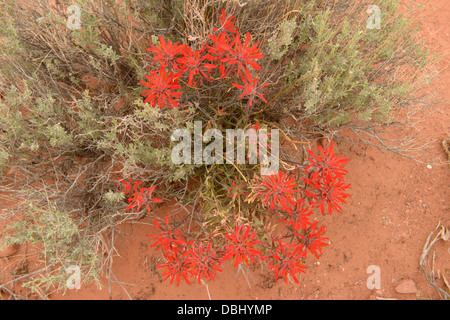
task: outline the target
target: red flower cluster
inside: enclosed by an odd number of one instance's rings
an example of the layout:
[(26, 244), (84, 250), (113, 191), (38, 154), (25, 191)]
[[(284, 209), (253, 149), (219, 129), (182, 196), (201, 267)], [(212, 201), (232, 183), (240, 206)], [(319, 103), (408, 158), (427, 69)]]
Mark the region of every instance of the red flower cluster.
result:
[(220, 264), (221, 262), (216, 253), (209, 244), (205, 246), (201, 244), (197, 246), (194, 242), (185, 243), (178, 247), (174, 247), (169, 251), (165, 251), (164, 255), (166, 259), (166, 263), (162, 264), (157, 264), (157, 268), (164, 268), (163, 275), (163, 279), (166, 280), (170, 277), (170, 283), (171, 285), (176, 278), (178, 286), (180, 284), (180, 280), (184, 279), (186, 283), (191, 284), (189, 280), (191, 278), (197, 278), (200, 285), (202, 279), (211, 279), (215, 281), (216, 272), (221, 272)]
[(170, 109), (180, 106), (178, 101), (183, 93), (178, 91), (173, 91), (182, 87), (178, 83), (179, 73), (174, 75), (171, 71), (167, 75), (164, 67), (161, 67), (159, 72), (151, 71), (151, 76), (144, 75), (150, 81), (148, 82), (140, 81), (141, 84), (148, 87), (150, 89), (142, 91), (142, 95), (147, 96), (144, 102), (149, 102), (152, 107), (158, 105), (161, 107), (166, 106)]
[(162, 232), (148, 235), (148, 237), (153, 237), (155, 241), (151, 246), (162, 250), (163, 255), (166, 260), (164, 264), (158, 264), (157, 268), (164, 268), (163, 275), (164, 280), (170, 278), (171, 285), (176, 278), (177, 285), (179, 285), (181, 279), (185, 279), (186, 283), (191, 284), (188, 278), (197, 278), (200, 284), (202, 278), (215, 280), (216, 273), (221, 271), (220, 267), (221, 261), (217, 252), (217, 248), (212, 246), (211, 241), (206, 244), (200, 242), (186, 241), (184, 236), (180, 230), (175, 231), (169, 226), (168, 216), (165, 217), (165, 226), (161, 225), (155, 217), (155, 223), (154, 227)]
[(267, 85), (267, 82), (260, 86), (258, 86), (258, 82), (259, 80), (260, 79), (256, 78), (253, 79), (249, 70), (245, 68), (245, 78), (243, 75), (242, 79), (243, 85), (239, 85), (234, 83), (232, 85), (235, 87), (240, 89), (244, 91), (239, 97), (240, 98), (248, 97), (249, 99), (249, 106), (252, 106), (253, 100), (255, 97), (259, 97), (261, 99), (265, 102), (267, 102), (265, 98), (263, 96), (265, 95), (260, 93), (261, 89)]
[(294, 195), (297, 191), (293, 188), (297, 187), (297, 186), (295, 177), (279, 171), (277, 174), (271, 175), (264, 178), (254, 187), (253, 192), (254, 197), (261, 197), (263, 206), (267, 207), (271, 210), (277, 209), (286, 210), (290, 210), (290, 207), (296, 203)]
[[(341, 212), (340, 203), (345, 203), (349, 194), (342, 192), (351, 186), (342, 182), (347, 171), (343, 167), (349, 160), (334, 155), (332, 143), (330, 147), (324, 150), (320, 148), (321, 156), (315, 155), (311, 150), (307, 150), (312, 157), (308, 159), (310, 163), (305, 169), (306, 175), (302, 178), (305, 185), (305, 189), (297, 189), (297, 178), (281, 171), (277, 174), (257, 180), (253, 188), (252, 197), (261, 199), (262, 206), (272, 210), (276, 210), (282, 215), (280, 222), (289, 227), (295, 239), (295, 250), (291, 248), (292, 254), (302, 253), (305, 257), (308, 251), (318, 257), (322, 253), (321, 248), (327, 245), (328, 238), (323, 237), (325, 226), (318, 228), (317, 223), (309, 220), (314, 208), (319, 208), (322, 214), (327, 210), (330, 214), (334, 211)], [(277, 250), (284, 253), (284, 246), (280, 244)]]
[(156, 218), (154, 227), (160, 230), (159, 233), (147, 235), (155, 239), (151, 247), (156, 247), (161, 250), (166, 260), (164, 264), (158, 264), (157, 268), (164, 268), (163, 275), (164, 280), (170, 278), (171, 285), (175, 279), (178, 285), (183, 278), (190, 285), (189, 278), (196, 278), (200, 284), (202, 279), (212, 279), (214, 282), (217, 272), (221, 272), (221, 264), (226, 261), (230, 260), (234, 260), (235, 267), (242, 263), (248, 264), (251, 262), (256, 262), (255, 258), (263, 254), (254, 247), (259, 244), (260, 240), (256, 238), (259, 234), (249, 226), (242, 226), (236, 225), (235, 229), (228, 231), (223, 239), (225, 243), (220, 250), (218, 246), (213, 245), (211, 240), (205, 241), (187, 241), (181, 231), (176, 231), (169, 226), (168, 217), (166, 217), (164, 226), (159, 223)]
[(321, 152), (321, 156), (316, 155), (310, 150), (306, 151), (312, 156), (307, 158), (310, 164), (305, 170), (306, 173), (312, 173), (312, 180), (329, 175), (343, 180), (345, 174), (349, 172), (342, 167), (342, 166), (348, 163), (348, 159), (343, 158), (339, 156), (335, 156), (333, 149), (334, 146), (332, 142), (330, 142), (330, 147), (324, 150), (322, 147), (318, 146), (319, 151)]
[(300, 249), (301, 247), (294, 243), (284, 243), (279, 239), (277, 239), (278, 245), (275, 249), (271, 250), (269, 255), (264, 257), (264, 259), (270, 259), (269, 264), (272, 270), (275, 274), (275, 280), (277, 280), (279, 276), (283, 277), (286, 284), (288, 275), (292, 277), (297, 284), (299, 281), (295, 274), (300, 273), (305, 273), (306, 267), (302, 262), (302, 259), (306, 256), (305, 252)]
[(304, 171), (311, 177), (303, 179), (307, 185), (305, 192), (308, 197), (310, 197), (311, 205), (320, 208), (322, 215), (325, 211), (325, 206), (327, 206), (327, 212), (331, 215), (333, 211), (340, 212), (341, 208), (338, 202), (345, 203), (350, 194), (343, 192), (350, 187), (350, 184), (344, 184), (343, 179), (347, 171), (341, 166), (348, 162), (348, 160), (334, 155), (333, 150), (333, 143), (331, 142), (329, 147), (325, 151), (320, 147), (318, 147), (321, 153), (321, 156), (317, 156), (310, 150), (307, 152), (312, 156), (307, 159), (311, 163)]
[(304, 229), (301, 229), (301, 233), (293, 233), (299, 238), (297, 238), (300, 244), (299, 248), (305, 255), (308, 249), (318, 259), (322, 252), (322, 247), (328, 246), (328, 243), (324, 242), (329, 239), (321, 236), (325, 233), (325, 226), (322, 226), (318, 231), (316, 229), (318, 222), (312, 223)]
[(195, 278), (197, 278), (200, 284), (202, 278), (209, 279), (214, 279), (216, 273), (222, 271), (220, 267), (222, 261), (219, 256), (215, 247), (214, 248), (210, 241), (206, 244), (202, 243), (197, 244), (195, 243), (191, 246), (190, 251), (191, 256), (190, 265), (191, 275)]
[(178, 287), (181, 279), (185, 279), (186, 283), (191, 284), (189, 280), (190, 274), (190, 258), (188, 248), (186, 244), (180, 247), (182, 248), (173, 247), (171, 251), (164, 252), (164, 256), (167, 263), (155, 265), (159, 268), (165, 268), (163, 275), (163, 280), (170, 278), (170, 284), (173, 284), (174, 280), (177, 280)]
[(164, 201), (162, 199), (154, 198), (152, 200), (151, 196), (156, 186), (149, 188), (138, 188), (138, 185), (142, 183), (142, 181), (133, 182), (131, 179), (127, 181), (117, 178), (120, 182), (115, 184), (121, 187), (124, 194), (131, 194), (128, 199), (128, 206), (126, 209), (127, 211), (134, 208), (136, 212), (140, 210), (143, 205), (146, 205), (148, 212), (151, 212), (150, 203), (159, 203)]
[(223, 259), (225, 261), (231, 259), (235, 259), (234, 267), (236, 267), (243, 262), (248, 265), (252, 262), (256, 262), (253, 258), (262, 254), (260, 251), (255, 249), (255, 245), (261, 241), (255, 238), (258, 234), (256, 230), (252, 230), (250, 226), (242, 226), (236, 225), (235, 230), (229, 233), (227, 233), (226, 238), (229, 242), (225, 247), (225, 253)]
[(239, 184), (238, 185), (237, 177), (235, 177), (235, 179), (232, 184), (233, 185), (232, 187), (227, 189), (227, 191), (230, 191), (230, 193), (229, 197), (234, 199), (235, 198), (237, 197), (239, 199), (241, 195), (243, 195), (245, 194), (242, 189), (246, 184), (246, 182)]
[(344, 203), (346, 202), (346, 198), (350, 196), (349, 194), (343, 192), (351, 186), (349, 184), (345, 184), (339, 179), (335, 178), (331, 175), (327, 174), (319, 179), (314, 180), (310, 179), (305, 180), (308, 185), (310, 189), (306, 189), (305, 194), (311, 198), (311, 204), (317, 207), (320, 207), (321, 213), (324, 214), (325, 210), (325, 205), (327, 205), (328, 214), (332, 215), (333, 210), (340, 213), (341, 209), (339, 202)]
[(215, 28), (212, 30), (217, 31), (221, 31), (222, 33), (229, 34), (231, 33), (238, 34), (238, 29), (235, 25), (236, 18), (232, 16), (227, 18), (224, 10), (222, 10), (219, 19), (221, 23), (221, 28)]
[(236, 19), (232, 16), (227, 17), (223, 9), (219, 19), (222, 27), (214, 29), (215, 33), (209, 36), (212, 45), (202, 45), (200, 50), (194, 50), (185, 44), (173, 43), (169, 40), (165, 40), (161, 35), (159, 39), (159, 44), (155, 46), (151, 45), (147, 50), (154, 54), (152, 65), (158, 64), (158, 69), (150, 72), (151, 76), (145, 76), (149, 82), (139, 81), (149, 89), (142, 91), (142, 95), (147, 97), (144, 101), (153, 107), (157, 105), (161, 108), (166, 107), (171, 108), (178, 107), (183, 92), (177, 90), (182, 87), (177, 83), (183, 75), (187, 75), (187, 85), (197, 87), (196, 77), (200, 75), (200, 86), (204, 79), (212, 81), (211, 72), (216, 67), (219, 71), (221, 79), (226, 79), (230, 74), (234, 74), (238, 77), (242, 76), (243, 86), (232, 82), (233, 86), (244, 91), (238, 98), (249, 98), (246, 110), (252, 105), (256, 96), (266, 102), (260, 90), (268, 83), (258, 85), (259, 79), (251, 76), (249, 66), (256, 70), (262, 69), (256, 62), (263, 57), (258, 47), (258, 43), (250, 46), (251, 36), (248, 32), (243, 43), (241, 41), (239, 30), (234, 24)]
[(184, 45), (179, 45), (179, 42), (173, 44), (169, 39), (166, 44), (166, 40), (161, 36), (159, 38), (160, 42), (158, 47), (151, 45), (147, 50), (154, 53), (153, 61), (152, 66), (156, 62), (158, 62), (162, 68), (178, 69), (177, 59), (178, 59), (182, 52), (185, 47)]
[[(215, 231), (222, 230), (213, 236), (209, 233), (204, 240), (197, 238), (188, 240), (181, 230), (169, 223), (169, 217), (165, 216), (165, 223), (161, 223), (154, 217), (154, 226), (160, 232), (148, 235), (154, 239), (152, 245), (162, 252), (165, 262), (156, 266), (164, 269), (162, 277), (178, 284), (184, 279), (189, 285), (192, 278), (197, 279), (200, 284), (203, 278), (215, 280), (216, 273), (221, 271), (221, 265), (226, 261), (233, 261), (234, 267), (255, 263), (260, 259), (267, 260), (277, 280), (281, 276), (286, 283), (289, 276), (298, 283), (298, 274), (305, 272), (306, 268), (303, 262), (309, 252), (318, 259), (322, 253), (322, 248), (328, 245), (324, 227), (309, 219), (315, 208), (323, 213), (341, 212), (341, 203), (345, 203), (350, 194), (344, 192), (351, 186), (343, 182), (346, 171), (343, 167), (349, 160), (334, 155), (332, 142), (327, 149), (319, 148), (320, 156), (307, 149), (309, 165), (304, 169), (304, 175), (300, 180), (298, 175), (281, 171), (273, 175), (255, 179), (249, 187), (251, 191), (249, 195), (243, 192), (245, 183), (239, 184), (237, 176), (227, 190), (233, 201), (237, 198), (244, 197), (250, 203), (258, 199), (264, 209), (272, 210), (281, 215), (280, 221), (290, 233), (271, 238), (271, 245), (264, 242), (266, 238), (249, 224), (241, 225), (237, 223), (229, 229), (223, 229), (223, 222)], [(239, 99), (248, 99), (245, 111), (247, 118), (250, 109), (258, 99), (267, 102), (261, 90), (268, 84), (262, 83), (250, 70), (262, 70), (258, 61), (264, 57), (258, 48), (258, 42), (252, 45), (250, 32), (242, 39), (233, 16), (227, 17), (223, 9), (219, 18), (220, 24), (197, 51), (185, 44), (174, 43), (159, 36), (159, 44), (148, 49), (153, 55), (152, 65), (156, 68), (147, 76), (148, 82), (140, 81), (147, 88), (142, 94), (149, 105), (170, 108), (179, 107), (183, 95), (181, 83), (194, 88), (206, 81), (227, 80), (231, 75), (240, 80), (239, 84), (229, 80), (230, 86), (240, 90)], [(129, 194), (127, 210), (134, 209), (138, 211), (144, 205), (150, 211), (149, 203), (163, 201), (151, 197), (155, 187), (147, 188), (140, 188), (141, 181), (136, 182), (120, 180), (124, 193)], [(223, 116), (227, 114), (224, 109), (217, 108), (217, 116)], [(250, 128), (259, 131), (259, 122)], [(255, 215), (261, 213), (255, 209)]]
[[(341, 166), (349, 160), (334, 156), (332, 144), (327, 150), (320, 149), (322, 156), (316, 156), (312, 151), (308, 151), (312, 158), (308, 158), (311, 164), (305, 170), (306, 174), (303, 178), (305, 188), (299, 188), (296, 175), (279, 171), (277, 174), (257, 179), (253, 182), (251, 195), (246, 195), (248, 203), (259, 199), (263, 208), (274, 210), (283, 216), (280, 220), (289, 232), (275, 236), (271, 235), (271, 245), (262, 241), (266, 238), (249, 224), (236, 224), (229, 230), (206, 236), (207, 240), (187, 240), (180, 230), (176, 231), (170, 224), (167, 216), (163, 225), (155, 218), (154, 226), (161, 231), (148, 236), (155, 239), (151, 246), (162, 250), (166, 262), (157, 266), (164, 269), (163, 274), (164, 281), (170, 278), (170, 284), (176, 280), (178, 286), (183, 278), (189, 285), (191, 278), (197, 279), (200, 284), (202, 279), (215, 279), (217, 272), (221, 272), (221, 264), (227, 261), (233, 261), (234, 267), (255, 263), (259, 260), (267, 260), (276, 280), (281, 277), (286, 283), (289, 277), (299, 284), (298, 274), (304, 273), (306, 269), (304, 262), (308, 252), (319, 259), (322, 253), (322, 248), (328, 246), (328, 238), (324, 236), (326, 226), (319, 226), (317, 221), (309, 221), (314, 209), (318, 207), (323, 214), (327, 203), (329, 212), (333, 210), (340, 211), (339, 202), (344, 202), (349, 195), (341, 191), (349, 187), (342, 182), (347, 171)], [(247, 183), (239, 184), (236, 176), (229, 190), (231, 198), (243, 196), (242, 188)], [(135, 192), (141, 182), (122, 181), (125, 193)], [(258, 122), (253, 129), (259, 129)], [(311, 189), (317, 190), (315, 194)], [(291, 240), (284, 242), (286, 238)]]
[(247, 70), (250, 65), (254, 70), (259, 70), (262, 68), (255, 62), (259, 59), (263, 59), (263, 55), (262, 55), (257, 47), (258, 43), (257, 43), (252, 46), (250, 46), (251, 37), (250, 33), (247, 33), (244, 44), (242, 44), (239, 34), (235, 35), (232, 42), (228, 44), (228, 38), (223, 36), (218, 38), (211, 37), (211, 40), (215, 41), (215, 46), (218, 48), (222, 48), (225, 50), (222, 50), (225, 56), (221, 55), (222, 63), (232, 66), (237, 66), (237, 76), (241, 75), (241, 69)]
[(154, 219), (155, 223), (154, 227), (162, 231), (156, 234), (151, 234), (147, 237), (156, 237), (156, 241), (150, 246), (153, 247), (157, 246), (159, 249), (163, 249), (165, 252), (184, 244), (185, 242), (180, 236), (180, 231), (173, 232), (169, 225), (168, 216), (166, 216), (165, 220), (166, 224), (164, 227), (160, 225), (155, 216)]
[(305, 206), (304, 203), (305, 203), (304, 199), (298, 199), (293, 207), (285, 211), (286, 214), (284, 218), (280, 219), (280, 221), (287, 225), (291, 226), (294, 230), (305, 229), (310, 225), (309, 217), (313, 212), (310, 206)]
[(322, 236), (325, 231), (325, 225), (316, 231), (317, 225), (318, 222), (310, 222), (309, 218), (313, 213), (311, 205), (305, 205), (305, 201), (303, 199), (299, 199), (291, 210), (285, 212), (285, 217), (280, 221), (287, 225), (291, 226), (293, 230), (293, 234), (296, 239), (295, 244), (296, 250), (306, 257), (308, 250), (318, 258), (320, 253), (322, 253), (321, 248), (328, 245), (325, 241), (329, 239)]

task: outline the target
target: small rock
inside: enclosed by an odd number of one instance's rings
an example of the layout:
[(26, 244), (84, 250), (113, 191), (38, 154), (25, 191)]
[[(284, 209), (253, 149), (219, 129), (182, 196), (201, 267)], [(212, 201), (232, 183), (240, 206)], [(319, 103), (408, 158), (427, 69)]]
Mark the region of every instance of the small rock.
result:
[(418, 291), (417, 290), (416, 286), (413, 280), (409, 279), (404, 279), (406, 280), (400, 280), (396, 287), (395, 286), (395, 290), (397, 293), (406, 294), (414, 294)]
[(377, 295), (374, 293), (373, 293), (369, 296), (368, 300), (377, 300)]
[[(8, 246), (2, 250), (0, 250), (0, 258), (4, 258), (9, 257), (13, 255), (18, 251), (19, 247), (19, 245), (17, 244), (13, 244), (15, 245)], [(0, 247), (1, 245), (1, 240), (0, 242)]]
[(428, 169), (432, 169), (432, 166), (428, 164), (427, 167)]

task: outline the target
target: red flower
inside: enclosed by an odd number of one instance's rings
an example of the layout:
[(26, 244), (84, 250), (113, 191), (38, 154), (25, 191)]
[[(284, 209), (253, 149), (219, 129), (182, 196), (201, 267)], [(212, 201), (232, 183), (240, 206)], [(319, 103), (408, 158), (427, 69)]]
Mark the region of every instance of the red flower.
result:
[(190, 247), (189, 251), (191, 255), (189, 260), (190, 266), (190, 272), (193, 277), (197, 278), (200, 284), (202, 278), (215, 280), (215, 276), (217, 272), (221, 272), (220, 265), (220, 259), (217, 255), (212, 246), (211, 241), (206, 246), (201, 243), (199, 245), (193, 244)]
[(154, 186), (150, 188), (139, 188), (139, 192), (135, 192), (128, 200), (129, 206), (125, 209), (128, 210), (137, 207), (135, 211), (139, 211), (142, 205), (146, 204), (147, 202), (147, 208), (148, 212), (152, 211), (148, 203), (163, 202), (163, 200), (157, 198), (151, 199), (150, 198), (150, 197), (154, 190), (156, 186)]
[(227, 18), (225, 12), (222, 8), (221, 13), (219, 19), (221, 23), (221, 27), (219, 28), (214, 28), (213, 31), (221, 31), (224, 33), (233, 33), (237, 34), (238, 33), (238, 29), (234, 24), (236, 20), (231, 14), (231, 16)]
[[(201, 50), (193, 51), (190, 47), (186, 46), (183, 51), (183, 57), (178, 60), (179, 66), (183, 73), (188, 71), (188, 85), (192, 87), (192, 82), (197, 87), (196, 81), (193, 81), (194, 76), (200, 74), (207, 79), (212, 79), (206, 73), (212, 71), (210, 70), (217, 67), (212, 64), (201, 62), (206, 59), (208, 59), (204, 56), (200, 57), (204, 50), (204, 46)], [(202, 78), (201, 81), (202, 84)]]
[(292, 195), (297, 191), (293, 189), (298, 185), (295, 182), (295, 178), (290, 176), (286, 173), (284, 173), (280, 170), (277, 174), (271, 175), (264, 178), (259, 185), (255, 187), (255, 195), (258, 197), (262, 197), (262, 202), (263, 206), (269, 206), (270, 210), (272, 210), (279, 206), (282, 210), (286, 210), (290, 205), (294, 205), (295, 201)]
[(230, 242), (229, 244), (225, 245), (225, 253), (223, 259), (225, 261), (231, 258), (235, 259), (234, 267), (236, 267), (243, 262), (249, 265), (250, 261), (255, 262), (254, 257), (263, 254), (259, 251), (253, 247), (261, 241), (255, 238), (258, 234), (255, 230), (251, 230), (251, 226), (242, 226), (236, 225), (236, 228), (230, 233), (227, 232), (226, 237)]
[(277, 239), (279, 244), (277, 248), (271, 252), (270, 256), (264, 258), (272, 258), (273, 262), (268, 262), (273, 272), (275, 272), (275, 280), (277, 280), (279, 276), (283, 277), (285, 283), (287, 283), (288, 274), (290, 274), (296, 283), (300, 283), (296, 276), (297, 273), (305, 273), (306, 267), (302, 262), (301, 259), (306, 256), (305, 252), (298, 250), (296, 244), (288, 244), (284, 243)]
[(232, 68), (226, 67), (225, 59), (227, 59), (231, 49), (231, 45), (229, 40), (225, 33), (221, 33), (218, 35), (210, 35), (209, 38), (213, 41), (213, 46), (207, 45), (208, 51), (204, 58), (210, 61), (217, 61), (219, 64), (219, 70), (222, 79), (227, 77), (232, 72)]
[(256, 131), (259, 131), (260, 127), (259, 129), (259, 122), (257, 122), (253, 125), (251, 125), (250, 129), (252, 129)]
[(291, 225), (294, 230), (305, 229), (312, 223), (309, 221), (309, 217), (313, 212), (310, 206), (304, 208), (304, 200), (300, 198), (296, 203), (293, 209), (287, 210), (284, 218), (279, 221), (282, 222), (286, 225)]
[(338, 178), (342, 179), (343, 177), (348, 171), (341, 166), (344, 165), (350, 160), (334, 155), (333, 148), (333, 144), (331, 141), (329, 147), (324, 151), (322, 147), (319, 146), (318, 149), (320, 150), (321, 156), (316, 155), (310, 150), (306, 150), (313, 158), (308, 157), (308, 161), (312, 164), (305, 168), (306, 173), (313, 172), (312, 177), (313, 181), (321, 176), (330, 175), (334, 175)]
[(144, 90), (141, 95), (148, 97), (143, 101), (150, 104), (153, 108), (158, 104), (162, 108), (167, 105), (168, 108), (178, 107), (179, 103), (177, 100), (181, 97), (182, 93), (173, 91), (181, 87), (178, 83), (178, 78), (180, 74), (174, 74), (171, 72), (167, 75), (163, 66), (159, 71), (160, 72), (151, 71), (151, 76), (144, 75), (148, 78), (149, 82), (140, 81), (141, 84), (149, 88), (149, 90)]
[(177, 69), (176, 59), (185, 47), (185, 45), (178, 45), (179, 42), (173, 44), (169, 39), (166, 44), (165, 39), (161, 36), (159, 36), (160, 41), (158, 47), (151, 45), (147, 50), (155, 54), (153, 58), (154, 62), (159, 62), (161, 67), (168, 67), (173, 69)]
[(165, 254), (167, 260), (165, 264), (157, 264), (156, 266), (159, 268), (166, 268), (162, 275), (164, 281), (171, 277), (170, 282), (171, 285), (176, 278), (178, 287), (180, 283), (180, 280), (185, 279), (186, 283), (191, 284), (188, 278), (189, 274), (190, 262), (190, 254), (186, 246), (181, 248), (173, 247), (173, 250)]
[(128, 199), (129, 206), (125, 209), (128, 210), (129, 210), (136, 207), (137, 205), (136, 211), (139, 211), (140, 208), (146, 201), (145, 197), (139, 192), (135, 192), (137, 193), (133, 193), (133, 195), (129, 198)]
[(249, 99), (249, 105), (252, 106), (253, 100), (256, 96), (257, 97), (261, 98), (264, 102), (267, 102), (265, 98), (264, 99), (264, 94), (259, 93), (260, 89), (261, 89), (267, 85), (267, 82), (258, 87), (258, 83), (259, 79), (257, 78), (253, 79), (249, 70), (245, 68), (245, 78), (243, 75), (242, 80), (244, 84), (245, 85), (240, 85), (233, 83), (231, 84), (235, 87), (244, 91), (245, 92), (238, 96), (241, 98), (248, 97)]
[(155, 237), (156, 241), (150, 246), (153, 247), (157, 246), (159, 249), (163, 249), (163, 252), (168, 252), (175, 247), (185, 244), (185, 242), (179, 235), (181, 231), (180, 230), (175, 232), (170, 228), (168, 220), (168, 216), (166, 214), (165, 221), (167, 226), (162, 227), (157, 220), (155, 216), (154, 219), (155, 223), (154, 227), (161, 230), (162, 232), (155, 234), (150, 234), (146, 237)]
[[(115, 177), (115, 179), (117, 179), (123, 184), (114, 183), (117, 185), (123, 187), (122, 192), (125, 194), (131, 193), (133, 191), (137, 192), (137, 185), (141, 183), (142, 183), (142, 181), (138, 181), (133, 183), (133, 182), (132, 180), (127, 180), (129, 181), (122, 180), (119, 178)], [(133, 184), (133, 186), (131, 185)]]
[(249, 46), (250, 41), (251, 37), (250, 33), (247, 33), (246, 38), (244, 44), (242, 44), (239, 34), (235, 36), (231, 50), (229, 51), (229, 55), (223, 61), (230, 65), (237, 65), (237, 74), (239, 77), (241, 68), (246, 69), (250, 66), (255, 70), (259, 70), (262, 68), (254, 61), (265, 57), (261, 53), (257, 47), (258, 46), (258, 42), (252, 46)]
[(325, 242), (328, 238), (322, 236), (325, 232), (325, 226), (323, 226), (318, 230), (316, 230), (317, 225), (318, 221), (312, 223), (309, 227), (300, 234), (294, 233), (299, 239), (301, 246), (299, 246), (297, 250), (306, 252), (308, 250), (318, 258), (321, 253), (322, 255), (322, 247), (328, 246), (328, 243)]
[(220, 116), (225, 116), (229, 114), (225, 112), (225, 108), (221, 109), (218, 108), (220, 107), (216, 107), (217, 111), (217, 115)]
[(331, 216), (333, 210), (340, 213), (341, 209), (339, 202), (346, 203), (346, 198), (350, 196), (349, 194), (342, 192), (351, 186), (348, 184), (346, 185), (337, 178), (328, 173), (325, 177), (316, 180), (308, 179), (304, 179), (305, 183), (312, 189), (306, 189), (305, 192), (307, 196), (311, 197), (310, 203), (314, 206), (319, 207), (323, 215), (325, 210), (325, 206), (327, 204), (328, 212)]
[(230, 195), (228, 196), (231, 198), (238, 197), (239, 199), (240, 195), (244, 195), (244, 192), (240, 189), (246, 184), (245, 182), (241, 184), (238, 185), (237, 182), (237, 177), (235, 177), (235, 179), (232, 184), (233, 186), (232, 188), (228, 188), (227, 191), (231, 191)]

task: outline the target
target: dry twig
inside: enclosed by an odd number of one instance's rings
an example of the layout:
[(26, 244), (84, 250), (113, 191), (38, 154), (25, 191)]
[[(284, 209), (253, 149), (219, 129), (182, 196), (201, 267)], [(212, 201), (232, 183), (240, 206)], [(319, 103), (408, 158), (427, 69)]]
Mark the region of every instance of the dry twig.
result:
[[(437, 290), (442, 299), (448, 300), (450, 297), (450, 293), (445, 291), (437, 285), (435, 281), (436, 277), (434, 271), (434, 260), (433, 258), (432, 271), (428, 273), (426, 266), (426, 259), (431, 249), (436, 242), (440, 240), (448, 241), (450, 237), (450, 230), (446, 227), (441, 225), (439, 221), (438, 225), (433, 232), (431, 232), (427, 239), (423, 248), (423, 251), (419, 261), (419, 264), (424, 273), (426, 279), (429, 284)], [(439, 228), (441, 227), (439, 231), (432, 241), (430, 242), (432, 236)]]

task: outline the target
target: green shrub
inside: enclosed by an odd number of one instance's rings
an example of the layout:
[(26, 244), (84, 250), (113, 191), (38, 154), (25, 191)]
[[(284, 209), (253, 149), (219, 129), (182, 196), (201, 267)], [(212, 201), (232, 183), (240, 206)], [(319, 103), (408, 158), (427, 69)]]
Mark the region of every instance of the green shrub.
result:
[(24, 286), (29, 288), (34, 291), (38, 288), (45, 287), (47, 290), (53, 286), (59, 289), (66, 289), (68, 275), (66, 271), (71, 265), (80, 267), (80, 274), (82, 282), (89, 283), (94, 280), (100, 286), (101, 255), (96, 249), (94, 236), (82, 237), (79, 226), (77, 226), (71, 216), (64, 212), (56, 211), (52, 208), (44, 210), (30, 205), (25, 219), (9, 224), (2, 240), (3, 245), (20, 244), (27, 244), (38, 245), (42, 247), (41, 257), (45, 262), (45, 266), (39, 277), (24, 282)]

